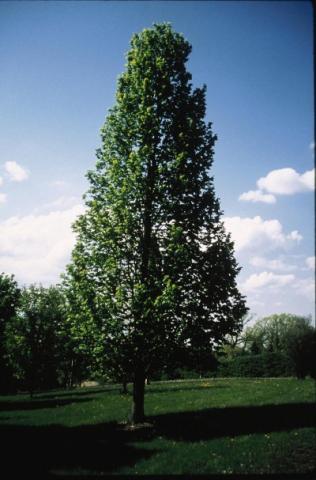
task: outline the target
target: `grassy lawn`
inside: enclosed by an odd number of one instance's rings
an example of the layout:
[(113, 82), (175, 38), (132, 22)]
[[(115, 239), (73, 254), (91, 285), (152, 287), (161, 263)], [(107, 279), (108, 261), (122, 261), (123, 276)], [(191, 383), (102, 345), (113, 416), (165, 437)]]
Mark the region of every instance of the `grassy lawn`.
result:
[(12, 477), (16, 475), (54, 474), (85, 475), (120, 474), (132, 475), (143, 474), (269, 474), (273, 473), (312, 474), (315, 470), (316, 448), (315, 417), (315, 382), (309, 379), (302, 381), (294, 379), (204, 379), (191, 381), (154, 382), (146, 387), (145, 407), (148, 420), (153, 426), (128, 431), (122, 423), (126, 420), (130, 409), (131, 395), (121, 395), (119, 385), (52, 392), (39, 394), (31, 400), (28, 395), (6, 396), (0, 397), (0, 430), (2, 441), (2, 469), (8, 468)]

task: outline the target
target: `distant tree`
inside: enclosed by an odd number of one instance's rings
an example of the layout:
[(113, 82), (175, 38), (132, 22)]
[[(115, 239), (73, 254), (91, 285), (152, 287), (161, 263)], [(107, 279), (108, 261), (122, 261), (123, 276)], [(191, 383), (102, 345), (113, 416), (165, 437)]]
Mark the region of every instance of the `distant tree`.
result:
[(16, 311), (20, 297), (20, 290), (13, 276), (11, 276), (1, 273), (0, 276), (0, 393), (7, 393), (13, 388), (13, 373), (6, 357), (5, 338), (5, 332), (7, 327), (16, 315)]
[(274, 314), (258, 320), (251, 326), (246, 328), (244, 332), (242, 341), (247, 351), (251, 351), (253, 348), (253, 344), (256, 344), (255, 349), (260, 351), (266, 351), (275, 352), (284, 351), (286, 348), (288, 331), (295, 325), (310, 324), (310, 319), (304, 317), (282, 312), (281, 314)]
[(316, 377), (316, 332), (314, 327), (310, 323), (310, 319), (302, 317), (298, 317), (294, 323), (288, 328), (285, 340), (285, 351), (292, 360), (295, 367), (295, 372), (297, 377), (303, 379), (309, 374), (314, 378)]
[(268, 352), (275, 353), (282, 353), (286, 354), (295, 367), (296, 375), (300, 378), (304, 378), (308, 373), (312, 373), (313, 367), (315, 363), (315, 329), (311, 324), (311, 318), (285, 313), (268, 316), (259, 320), (251, 327), (247, 328), (244, 334), (244, 343), (246, 352), (256, 354)]
[(177, 364), (179, 369), (183, 368), (195, 373), (201, 378), (207, 374), (208, 375), (216, 370), (217, 366), (217, 362), (214, 350), (211, 349), (206, 336), (206, 340), (203, 344), (203, 340), (198, 344), (193, 344), (188, 346), (183, 349), (182, 356), (178, 357), (178, 362), (174, 362)]
[(253, 314), (245, 314), (241, 320), (239, 329), (232, 333), (225, 336), (223, 343), (217, 351), (216, 353), (219, 358), (223, 356), (229, 359), (237, 355), (244, 353), (247, 343), (249, 340), (246, 335), (247, 326), (253, 319)]
[(240, 328), (234, 332), (225, 336), (225, 344), (230, 346), (233, 348), (239, 347), (243, 346), (245, 341), (244, 336), (245, 329), (246, 329), (248, 324), (252, 321), (254, 317), (253, 314), (246, 313), (241, 319), (240, 322)]
[(41, 388), (45, 389), (57, 387), (61, 358), (63, 352), (60, 334), (65, 315), (65, 307), (63, 295), (58, 287), (45, 288), (33, 285), (22, 290), (20, 302), (15, 316), (6, 329), (6, 347), (8, 359), (16, 377), (20, 384), (29, 390), (32, 395), (35, 390)]
[(135, 424), (144, 420), (144, 382), (147, 375), (166, 361), (173, 348), (182, 345), (198, 352), (200, 347), (212, 349), (215, 344), (221, 343), (226, 335), (239, 329), (240, 320), (246, 312), (245, 301), (237, 289), (236, 280), (239, 268), (234, 257), (233, 244), (223, 225), (219, 201), (216, 197), (210, 171), (213, 161), (213, 149), (216, 139), (210, 124), (205, 122), (205, 87), (192, 90), (191, 76), (184, 67), (192, 46), (167, 24), (160, 24), (133, 36), (128, 54), (126, 71), (119, 78), (115, 106), (111, 109), (102, 129), (102, 148), (98, 151), (96, 169), (88, 173), (90, 187), (86, 199), (86, 211), (75, 224), (77, 239), (66, 281), (70, 289), (77, 292), (73, 308), (77, 313), (78, 330), (87, 328), (95, 350), (103, 350), (105, 364), (132, 365), (133, 401), (131, 420)]

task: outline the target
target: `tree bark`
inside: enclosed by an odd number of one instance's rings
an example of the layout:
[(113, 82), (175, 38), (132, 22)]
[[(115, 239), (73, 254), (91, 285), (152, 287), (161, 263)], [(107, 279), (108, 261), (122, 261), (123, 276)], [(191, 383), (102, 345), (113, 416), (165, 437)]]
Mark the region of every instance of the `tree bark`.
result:
[(135, 373), (133, 385), (133, 400), (131, 416), (131, 423), (134, 424), (141, 423), (145, 420), (144, 409), (144, 401), (145, 379), (144, 372), (140, 370)]
[(128, 393), (127, 386), (127, 381), (124, 379), (122, 382), (122, 392), (123, 394), (127, 394)]
[(72, 357), (71, 362), (70, 373), (69, 386), (70, 390), (73, 386), (74, 368), (74, 361)]

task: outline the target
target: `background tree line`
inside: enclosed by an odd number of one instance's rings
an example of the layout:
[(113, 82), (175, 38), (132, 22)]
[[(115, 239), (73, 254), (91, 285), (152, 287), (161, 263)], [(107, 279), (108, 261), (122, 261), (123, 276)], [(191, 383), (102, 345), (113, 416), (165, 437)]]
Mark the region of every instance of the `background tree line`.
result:
[(74, 331), (67, 315), (67, 304), (65, 294), (61, 286), (44, 287), (32, 285), (27, 288), (20, 288), (12, 276), (0, 274), (0, 389), (1, 393), (12, 393), (18, 390), (27, 390), (32, 394), (37, 390), (50, 389), (58, 387), (71, 387), (91, 374), (93, 367), (92, 357), (88, 358), (85, 347), (80, 343), (79, 338)]
[(258, 320), (251, 326), (244, 325), (242, 332), (233, 336), (228, 336), (225, 344), (219, 352), (220, 365), (217, 373), (222, 376), (276, 377), (281, 376), (296, 376), (303, 379), (310, 374), (314, 379), (316, 375), (316, 336), (315, 329), (310, 322), (312, 318), (285, 313), (268, 316)]
[[(20, 390), (32, 393), (41, 390), (72, 387), (87, 379), (94, 379), (126, 383), (132, 381), (132, 369), (128, 359), (128, 351), (124, 352), (123, 361), (119, 362), (114, 357), (112, 364), (108, 360), (104, 365), (104, 350), (106, 346), (106, 339), (92, 328), (89, 322), (76, 321), (71, 295), (64, 285), (45, 287), (32, 285), (27, 288), (20, 288), (12, 276), (0, 274), (0, 386), (2, 394), (13, 393)], [(315, 358), (316, 334), (309, 318), (284, 313), (263, 318), (249, 326), (249, 317), (244, 317), (244, 329), (238, 334), (226, 336), (224, 345), (217, 349), (201, 348), (195, 350), (191, 348), (175, 348), (167, 362), (158, 369), (152, 370), (151, 379), (195, 378), (209, 376), (296, 376), (302, 379), (309, 375), (315, 378)]]

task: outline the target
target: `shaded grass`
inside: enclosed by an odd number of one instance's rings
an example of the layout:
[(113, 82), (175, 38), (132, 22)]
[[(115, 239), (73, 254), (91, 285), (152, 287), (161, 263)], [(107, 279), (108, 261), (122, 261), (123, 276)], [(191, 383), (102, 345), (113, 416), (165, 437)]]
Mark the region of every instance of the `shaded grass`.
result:
[[(311, 380), (299, 381), (295, 379), (234, 379), (155, 382), (146, 387), (146, 413), (154, 428), (142, 428), (136, 431), (127, 431), (119, 423), (127, 418), (130, 409), (131, 397), (120, 393), (121, 385), (93, 387), (71, 391), (57, 391), (41, 394), (32, 399), (27, 396), (0, 397), (0, 433), (5, 442), (3, 450), (3, 468), (9, 467), (12, 475), (57, 474), (99, 475), (112, 473), (129, 475), (146, 474), (268, 474), (273, 473), (312, 474), (315, 470), (316, 447), (315, 426), (315, 383)], [(12, 454), (19, 460), (12, 464)]]

